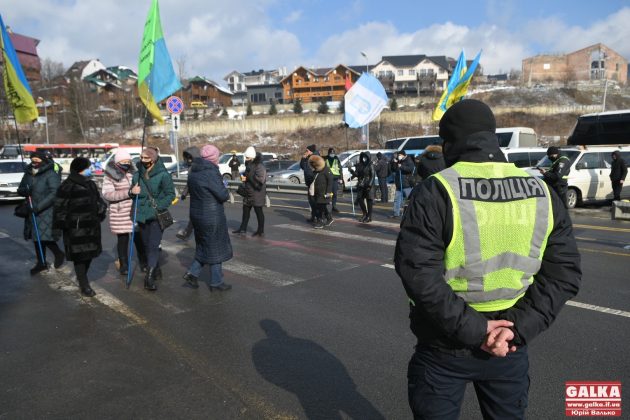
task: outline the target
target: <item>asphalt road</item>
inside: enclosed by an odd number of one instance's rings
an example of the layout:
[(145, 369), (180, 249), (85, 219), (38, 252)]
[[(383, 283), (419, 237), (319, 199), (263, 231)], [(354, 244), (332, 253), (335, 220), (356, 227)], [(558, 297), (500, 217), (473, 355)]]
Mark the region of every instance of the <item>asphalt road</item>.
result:
[[(408, 328), (407, 298), (391, 264), (398, 223), (386, 217), (390, 209), (377, 207), (374, 224), (357, 224), (348, 201), (340, 206), (344, 212), (329, 229), (315, 231), (306, 222), (306, 202), (301, 196), (274, 196), (272, 208), (266, 208), (266, 238), (232, 237), (235, 258), (224, 265), (225, 281), (235, 286), (230, 292), (212, 292), (203, 286), (196, 290), (185, 287), (181, 278), (194, 255), (194, 240), (185, 243), (175, 238), (177, 224), (165, 233), (161, 261), (165, 275), (156, 294), (143, 291), (140, 272), (126, 291), (114, 267), (115, 241), (104, 222), (104, 253), (93, 264), (89, 275), (98, 296), (90, 300), (79, 295), (71, 264), (32, 278), (28, 272), (34, 261), (32, 243), (22, 240), (22, 221), (12, 216), (13, 204), (0, 204), (0, 419), (31, 418), (156, 418), (397, 419), (411, 418), (406, 397), (406, 367), (415, 341)], [(563, 311), (553, 326), (530, 346), (531, 380), (528, 416), (533, 419), (564, 419), (564, 382), (572, 380), (618, 380), (630, 384), (630, 361), (624, 351), (630, 347), (630, 222), (611, 221), (606, 212), (596, 208), (571, 212), (583, 259), (584, 278), (580, 294)], [(470, 386), (462, 410), (462, 419), (482, 418)], [(231, 230), (239, 227), (241, 208), (238, 203), (225, 206)], [(189, 207), (185, 201), (172, 208), (175, 216), (183, 225)], [(257, 221), (253, 214), (249, 229), (253, 232)]]

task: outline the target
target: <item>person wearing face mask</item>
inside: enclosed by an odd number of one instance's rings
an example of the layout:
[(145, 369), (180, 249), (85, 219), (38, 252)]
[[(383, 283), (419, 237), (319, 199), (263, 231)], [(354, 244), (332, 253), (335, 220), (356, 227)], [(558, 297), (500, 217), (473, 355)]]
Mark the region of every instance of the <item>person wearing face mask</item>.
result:
[[(156, 291), (157, 287), (154, 281), (162, 275), (158, 267), (160, 251), (160, 245), (163, 233), (157, 218), (157, 213), (167, 210), (176, 196), (172, 179), (159, 156), (158, 150), (153, 147), (145, 147), (141, 154), (141, 159), (138, 165), (138, 171), (133, 175), (130, 193), (134, 198), (134, 203), (137, 203), (136, 220), (139, 225), (147, 258), (148, 269), (145, 277), (144, 288), (150, 291)], [(134, 197), (138, 196), (138, 200)]]
[(231, 173), (232, 180), (239, 180), (240, 176), (240, 172), (239, 170), (241, 163), (236, 154), (236, 151), (232, 151), (232, 157), (228, 163)]
[(91, 175), (90, 162), (87, 158), (78, 157), (71, 162), (69, 175), (62, 183), (57, 192), (54, 220), (55, 227), (63, 231), (63, 240), (67, 259), (73, 262), (81, 293), (85, 296), (92, 297), (96, 294), (90, 286), (87, 274), (92, 260), (100, 255), (102, 250), (100, 225), (107, 215), (107, 205), (100, 195), (96, 184), (90, 179)]
[(336, 206), (338, 193), (338, 188), (342, 173), (341, 163), (335, 151), (332, 147), (328, 149), (328, 153), (325, 164), (329, 167), (333, 177), (332, 188), (332, 213), (340, 213)]
[[(117, 249), (120, 275), (127, 275), (129, 266), (128, 260), (129, 254), (129, 237), (134, 228), (131, 213), (133, 203), (129, 195), (134, 171), (130, 154), (125, 149), (119, 149), (113, 158), (108, 163), (105, 169), (102, 186), (102, 196), (109, 204), (109, 222), (111, 232), (117, 236)], [(134, 233), (134, 244), (141, 267), (145, 271), (147, 262), (141, 235), (138, 231)]]
[(395, 175), (395, 185), (396, 191), (394, 201), (394, 205), (392, 218), (399, 218), (401, 215), (402, 201), (410, 196), (413, 186), (413, 177), (415, 170), (415, 164), (412, 157), (406, 155), (406, 151), (402, 150), (397, 152), (396, 158), (391, 161), (391, 168)]
[(46, 247), (54, 253), (54, 268), (60, 268), (65, 259), (65, 255), (56, 242), (60, 238), (61, 232), (53, 228), (53, 216), (56, 193), (60, 183), (60, 177), (54, 170), (54, 165), (46, 156), (44, 152), (34, 152), (31, 156), (31, 162), (27, 167), (18, 189), (18, 194), (24, 197), (31, 197), (34, 215), (36, 220), (39, 237), (35, 231), (32, 214), (25, 218), (24, 227), (24, 240), (33, 239), (37, 261), (34, 267), (30, 270), (31, 275), (47, 270), (48, 266), (46, 260)]
[(351, 169), (350, 171), (352, 175), (349, 181), (354, 177), (358, 177), (356, 189), (357, 193), (356, 198), (362, 211), (362, 217), (358, 220), (362, 223), (368, 223), (372, 222), (372, 217), (373, 203), (375, 196), (375, 187), (374, 183), (375, 179), (375, 173), (373, 165), (371, 161), (371, 156), (369, 151), (360, 152), (359, 160), (355, 169)]

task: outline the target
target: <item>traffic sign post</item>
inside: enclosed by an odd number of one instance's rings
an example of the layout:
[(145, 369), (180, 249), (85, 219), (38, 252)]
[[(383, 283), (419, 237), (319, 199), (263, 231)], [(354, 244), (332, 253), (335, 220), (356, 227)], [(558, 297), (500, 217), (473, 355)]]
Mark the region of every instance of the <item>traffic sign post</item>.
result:
[(179, 159), (179, 154), (177, 137), (177, 133), (181, 126), (180, 119), (180, 115), (184, 110), (184, 104), (181, 98), (176, 96), (172, 96), (167, 99), (166, 103), (168, 111), (171, 113), (172, 130), (171, 131), (169, 137), (171, 141), (171, 147), (175, 150), (176, 158), (176, 170), (178, 179), (180, 174)]

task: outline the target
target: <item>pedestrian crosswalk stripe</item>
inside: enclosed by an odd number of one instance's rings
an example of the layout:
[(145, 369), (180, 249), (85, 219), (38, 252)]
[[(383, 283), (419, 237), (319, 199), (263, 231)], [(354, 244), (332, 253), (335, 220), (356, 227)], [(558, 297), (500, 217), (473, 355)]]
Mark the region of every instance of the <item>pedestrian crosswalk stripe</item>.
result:
[(262, 267), (244, 263), (240, 261), (231, 260), (223, 264), (224, 270), (247, 277), (257, 279), (275, 286), (286, 286), (298, 283), (304, 281), (305, 279), (292, 275), (280, 273), (275, 271), (269, 270)]
[[(390, 228), (394, 229), (399, 230), (401, 224), (397, 223), (388, 222), (373, 220), (368, 224), (363, 224), (366, 226), (376, 226)], [(358, 220), (351, 218), (339, 217), (341, 218), (334, 218), (335, 222), (342, 222), (356, 224), (362, 224)]]
[[(566, 302), (566, 305), (575, 307), (583, 309), (586, 309), (603, 313), (615, 315), (630, 318), (630, 312), (599, 306), (570, 300)], [(394, 269), (396, 267), (391, 264), (381, 264), (382, 267)]]
[(342, 232), (332, 231), (321, 229), (317, 230), (312, 228), (288, 224), (280, 224), (273, 227), (305, 232), (307, 232), (319, 235), (332, 237), (344, 239), (348, 239), (372, 243), (373, 244), (378, 244), (390, 246), (395, 246), (396, 242), (395, 240), (391, 240), (360, 235), (350, 234)]

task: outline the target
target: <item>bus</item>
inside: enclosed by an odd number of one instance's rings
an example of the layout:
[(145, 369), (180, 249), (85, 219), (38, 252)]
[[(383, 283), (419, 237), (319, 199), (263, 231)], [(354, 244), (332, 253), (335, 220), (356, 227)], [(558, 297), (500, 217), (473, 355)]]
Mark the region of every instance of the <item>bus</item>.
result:
[(27, 143), (20, 146), (15, 144), (4, 145), (0, 153), (0, 158), (19, 158), (22, 156), (28, 158), (30, 154), (37, 151), (50, 152), (55, 162), (62, 166), (64, 172), (69, 172), (70, 164), (73, 159), (77, 157), (84, 157), (93, 161), (97, 161), (111, 150), (118, 147), (118, 143), (80, 144), (29, 144)]
[(583, 115), (578, 118), (573, 130), (567, 141), (569, 145), (581, 146), (592, 145), (625, 145), (630, 144), (630, 109), (588, 114)]

